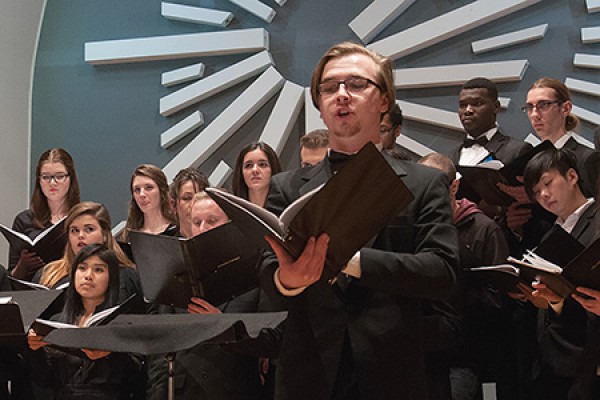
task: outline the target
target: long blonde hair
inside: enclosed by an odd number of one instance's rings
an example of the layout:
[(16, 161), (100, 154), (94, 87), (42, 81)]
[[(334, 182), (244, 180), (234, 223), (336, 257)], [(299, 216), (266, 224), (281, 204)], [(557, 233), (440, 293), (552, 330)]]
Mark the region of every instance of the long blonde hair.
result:
[[(64, 224), (67, 234), (71, 225), (75, 219), (83, 215), (89, 215), (96, 219), (102, 230), (103, 238), (104, 243), (108, 249), (112, 249), (116, 254), (120, 264), (129, 267), (133, 267), (132, 261), (128, 259), (112, 235), (111, 230), (111, 220), (108, 211), (101, 203), (89, 202), (82, 202), (72, 207), (68, 214)], [(50, 288), (57, 284), (60, 280), (69, 275), (71, 267), (76, 256), (76, 254), (70, 245), (70, 241), (67, 241), (63, 257), (46, 265), (43, 270), (40, 280), (41, 284)]]

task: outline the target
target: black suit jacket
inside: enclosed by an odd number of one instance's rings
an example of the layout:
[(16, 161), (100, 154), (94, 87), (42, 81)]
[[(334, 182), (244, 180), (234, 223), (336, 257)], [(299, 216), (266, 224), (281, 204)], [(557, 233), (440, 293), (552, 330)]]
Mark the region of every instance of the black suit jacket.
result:
[[(587, 316), (585, 310), (575, 301), (571, 298), (566, 298), (562, 312), (558, 316), (552, 309), (540, 310), (538, 322), (538, 340), (541, 356), (537, 368), (534, 368), (534, 377), (540, 371), (544, 364), (550, 365), (557, 375), (565, 377), (575, 377), (580, 366), (582, 352), (585, 340)], [(594, 202), (582, 215), (570, 234), (585, 246), (590, 246), (597, 234), (597, 225), (600, 220), (600, 211)]]
[[(521, 140), (510, 137), (498, 131), (497, 131), (492, 138), (484, 147), (492, 154), (494, 158), (502, 161), (505, 165), (524, 154), (532, 148), (531, 145)], [(464, 146), (462, 144), (451, 151), (448, 155), (455, 165), (459, 165), (460, 153)]]
[(565, 144), (563, 148), (571, 150), (575, 154), (580, 181), (580, 186), (585, 196), (590, 197), (598, 195), (598, 179), (600, 172), (600, 152), (594, 150), (586, 146), (581, 144), (571, 137)]
[[(288, 298), (288, 317), (284, 333), (278, 368), (277, 399), (329, 399), (334, 398), (395, 399), (423, 399), (427, 397), (426, 391), (423, 346), (422, 300), (444, 298), (454, 289), (458, 259), (457, 234), (452, 222), (448, 193), (448, 180), (439, 171), (384, 155), (388, 161), (414, 195), (414, 199), (405, 210), (391, 219), (387, 227), (378, 234), (371, 246), (360, 251), (361, 279), (347, 279), (341, 274), (337, 284), (332, 286), (325, 282), (316, 282), (298, 296)], [(328, 159), (313, 167), (285, 172), (273, 177), (266, 207), (278, 214), (296, 198), (328, 180), (332, 174)], [(275, 256), (271, 255), (264, 262), (261, 273), (262, 286), (274, 295), (279, 295), (273, 283), (273, 275), (278, 265)], [(350, 396), (339, 394), (346, 389), (350, 390)], [(351, 389), (347, 387), (348, 381), (354, 384)]]

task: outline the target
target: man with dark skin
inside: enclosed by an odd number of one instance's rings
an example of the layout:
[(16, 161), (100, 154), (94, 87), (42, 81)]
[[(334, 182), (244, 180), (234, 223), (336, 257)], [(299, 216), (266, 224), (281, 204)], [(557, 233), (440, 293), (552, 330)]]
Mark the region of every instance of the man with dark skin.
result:
[(509, 137), (499, 131), (496, 118), (500, 108), (497, 87), (491, 80), (484, 78), (473, 78), (464, 84), (459, 95), (459, 118), (467, 134), (464, 143), (452, 151), (449, 156), (456, 165), (475, 165), (487, 159), (496, 159), (501, 161), (506, 165), (529, 150), (531, 146), (523, 141)]

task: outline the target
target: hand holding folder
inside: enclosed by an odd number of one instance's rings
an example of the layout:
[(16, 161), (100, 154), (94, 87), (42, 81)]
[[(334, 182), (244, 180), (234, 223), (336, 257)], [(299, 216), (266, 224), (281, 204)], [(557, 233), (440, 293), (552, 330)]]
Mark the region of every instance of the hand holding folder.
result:
[(206, 192), (216, 201), (234, 223), (252, 240), (264, 248), (269, 248), (263, 238), (268, 235), (278, 242), (294, 260), (300, 257), (311, 237), (316, 238), (326, 233), (330, 239), (328, 244), (324, 270), (321, 278), (326, 281), (336, 277), (341, 269), (346, 265), (353, 255), (386, 226), (390, 219), (408, 205), (413, 199), (413, 195), (382, 155), (372, 143), (368, 143), (349, 161), (323, 185), (305, 194), (289, 205), (279, 217), (262, 208), (236, 196), (215, 189), (207, 188)]

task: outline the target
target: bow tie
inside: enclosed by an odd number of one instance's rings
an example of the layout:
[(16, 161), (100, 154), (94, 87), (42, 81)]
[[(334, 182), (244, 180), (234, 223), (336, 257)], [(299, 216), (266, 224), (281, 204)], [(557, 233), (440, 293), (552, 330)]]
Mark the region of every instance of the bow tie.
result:
[(480, 136), (479, 138), (473, 139), (466, 138), (463, 143), (463, 147), (467, 148), (472, 146), (476, 144), (483, 146), (488, 143), (488, 140), (486, 136)]
[(350, 160), (355, 157), (355, 154), (349, 154), (338, 152), (330, 149), (329, 153), (328, 158), (333, 172), (336, 172), (344, 166)]

